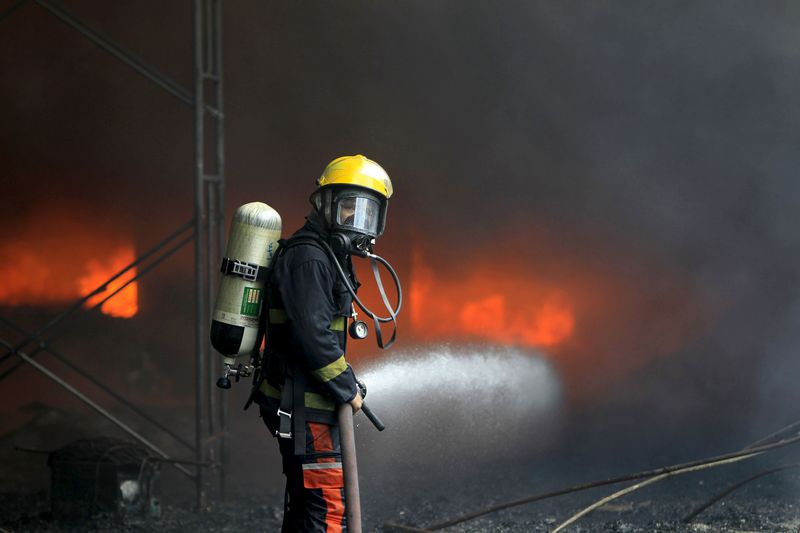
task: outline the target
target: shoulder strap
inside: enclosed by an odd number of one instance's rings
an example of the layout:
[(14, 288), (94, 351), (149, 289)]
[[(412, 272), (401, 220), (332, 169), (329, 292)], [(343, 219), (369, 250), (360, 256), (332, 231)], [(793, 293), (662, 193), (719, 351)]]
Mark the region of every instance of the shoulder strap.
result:
[(275, 263), (283, 253), (284, 245), (284, 239), (278, 241), (278, 247), (275, 251), (272, 263), (269, 268), (265, 269), (265, 275), (263, 279), (264, 287), (262, 302), (261, 314), (259, 318), (259, 327), (257, 333), (256, 341), (250, 355), (251, 364), (259, 369), (253, 376), (253, 384), (251, 388), (250, 394), (244, 406), (244, 410), (248, 409), (255, 399), (261, 385), (266, 378), (266, 373), (264, 367), (264, 356), (260, 352), (261, 345), (268, 330), (269, 324), (269, 288), (274, 270)]
[(306, 244), (314, 246), (326, 253), (326, 249), (324, 246), (320, 237), (313, 233), (300, 231), (288, 239), (282, 239), (278, 242), (284, 251), (295, 246), (302, 244)]

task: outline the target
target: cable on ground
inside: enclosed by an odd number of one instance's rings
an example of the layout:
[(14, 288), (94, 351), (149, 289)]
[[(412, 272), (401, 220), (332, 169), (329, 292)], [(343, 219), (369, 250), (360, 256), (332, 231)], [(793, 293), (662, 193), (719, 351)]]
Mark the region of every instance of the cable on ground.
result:
[[(774, 443), (751, 447), (745, 450), (704, 459), (659, 468), (618, 477), (584, 483), (565, 488), (534, 495), (524, 498), (487, 507), (472, 513), (465, 515), (428, 527), (428, 531), (435, 531), (502, 510), (521, 505), (602, 486), (652, 477), (702, 465), (756, 454), (776, 449), (800, 442), (800, 433), (794, 436)], [(760, 443), (777, 435), (783, 434), (790, 429), (800, 426), (800, 420), (756, 442)]]
[(724, 491), (716, 495), (684, 517), (682, 520), (683, 523), (688, 523), (708, 508), (743, 486), (751, 482), (766, 476), (776, 473), (792, 469), (800, 468), (800, 463), (795, 463), (774, 468), (764, 471), (740, 481), (730, 487)]
[[(743, 455), (724, 460), (711, 462), (662, 474), (617, 492), (594, 503), (574, 515), (554, 529), (551, 533), (557, 533), (587, 514), (611, 501), (669, 477), (682, 474), (752, 458), (764, 452), (760, 452), (749, 455)], [(798, 426), (800, 422), (796, 422), (777, 431), (745, 447), (740, 453), (744, 453), (766, 446), (758, 446), (761, 444), (769, 441), (777, 436), (785, 434), (788, 430), (793, 429)], [(794, 438), (800, 438), (799, 434)]]

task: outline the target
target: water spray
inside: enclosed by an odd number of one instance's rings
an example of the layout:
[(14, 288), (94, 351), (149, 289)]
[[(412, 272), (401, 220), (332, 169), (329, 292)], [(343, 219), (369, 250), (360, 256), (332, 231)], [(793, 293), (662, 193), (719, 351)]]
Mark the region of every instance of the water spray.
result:
[[(394, 357), (372, 363), (362, 370), (361, 375), (371, 386), (370, 404), (381, 412), (386, 422), (393, 430), (394, 438), (389, 440), (373, 438), (368, 432), (362, 436), (369, 441), (362, 453), (375, 456), (369, 462), (398, 461), (407, 466), (417, 465), (429, 469), (428, 457), (435, 465), (439, 463), (430, 452), (446, 453), (452, 460), (447, 464), (454, 465), (461, 459), (468, 463), (479, 452), (483, 458), (495, 456), (502, 458), (513, 447), (546, 446), (555, 435), (561, 406), (561, 384), (554, 368), (535, 351), (509, 347), (462, 345), (436, 345), (397, 352)], [(437, 434), (436, 440), (418, 438), (426, 434)]]

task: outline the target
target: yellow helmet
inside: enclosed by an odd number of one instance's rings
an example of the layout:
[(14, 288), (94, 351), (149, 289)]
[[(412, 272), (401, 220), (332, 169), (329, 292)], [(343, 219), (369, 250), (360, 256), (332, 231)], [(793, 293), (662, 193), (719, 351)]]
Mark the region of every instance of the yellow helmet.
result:
[(377, 163), (360, 154), (359, 155), (339, 157), (328, 164), (317, 182), (318, 187), (325, 187), (331, 185), (352, 185), (369, 189), (376, 192), (389, 199), (393, 192), (391, 181), (385, 170)]
[(382, 234), (385, 228), (388, 200), (393, 192), (391, 180), (385, 170), (377, 163), (360, 154), (336, 158), (326, 166), (322, 174), (317, 180), (317, 188), (310, 198), (312, 204), (331, 232), (350, 235), (351, 240), (365, 242)]

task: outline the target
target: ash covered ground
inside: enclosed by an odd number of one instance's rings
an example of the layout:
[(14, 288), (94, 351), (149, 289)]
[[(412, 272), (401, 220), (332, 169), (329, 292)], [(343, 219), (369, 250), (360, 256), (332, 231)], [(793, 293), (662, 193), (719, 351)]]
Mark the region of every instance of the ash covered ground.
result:
[[(748, 484), (709, 509), (689, 524), (683, 524), (679, 518), (736, 478), (727, 473), (696, 476), (682, 480), (668, 481), (628, 498), (624, 498), (589, 515), (567, 530), (573, 532), (645, 533), (750, 532), (796, 533), (800, 528), (800, 501), (797, 497), (800, 478), (797, 473), (783, 473)], [(196, 512), (190, 499), (166, 504), (161, 519), (137, 520), (100, 516), (81, 524), (61, 524), (51, 519), (47, 492), (33, 494), (7, 493), (1, 495), (2, 530), (10, 532), (35, 531), (168, 531), (172, 532), (279, 531), (282, 513), (280, 495), (271, 492), (262, 496), (244, 495), (215, 506), (212, 512)], [(364, 494), (364, 530), (390, 533), (397, 530), (384, 524), (390, 522), (423, 527), (511, 498), (531, 493), (531, 483), (521, 483), (513, 471), (497, 472), (468, 484), (452, 483), (446, 491), (434, 490), (422, 478), (419, 485), (386, 489), (377, 494)], [(548, 532), (564, 519), (610, 491), (588, 493), (530, 504), (492, 514), (444, 529), (453, 532)]]

